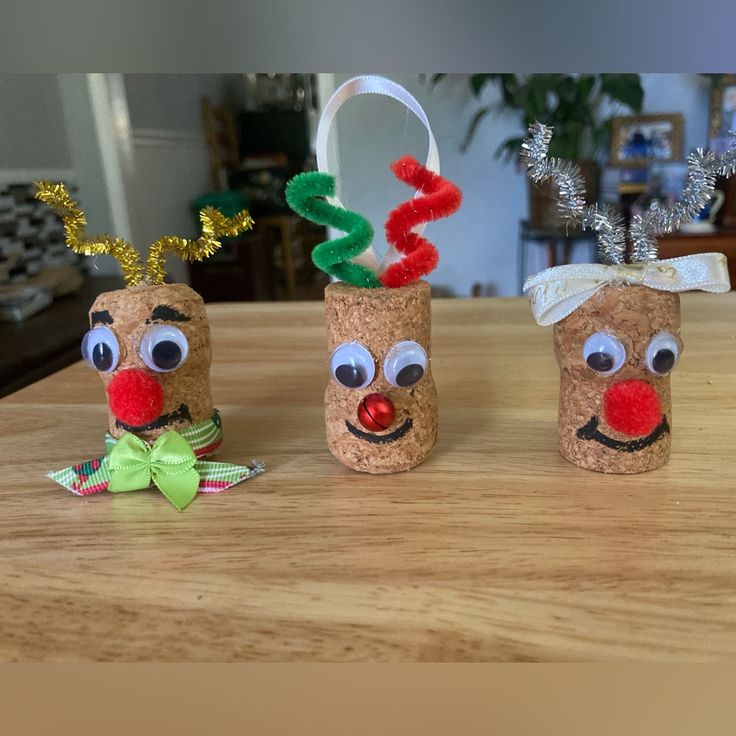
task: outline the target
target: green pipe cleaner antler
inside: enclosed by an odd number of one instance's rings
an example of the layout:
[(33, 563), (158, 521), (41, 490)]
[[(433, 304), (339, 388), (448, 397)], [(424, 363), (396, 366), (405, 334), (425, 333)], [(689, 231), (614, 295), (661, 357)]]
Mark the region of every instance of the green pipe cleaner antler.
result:
[(336, 207), (319, 198), (335, 195), (335, 177), (321, 172), (306, 172), (298, 175), (291, 179), (286, 187), (285, 194), (288, 205), (299, 215), (319, 225), (331, 226), (348, 233), (343, 237), (321, 243), (312, 250), (312, 259), (317, 268), (343, 281), (358, 287), (374, 288), (381, 287), (381, 282), (370, 268), (350, 261), (370, 247), (373, 237), (373, 230), (368, 220), (359, 214), (343, 208)]

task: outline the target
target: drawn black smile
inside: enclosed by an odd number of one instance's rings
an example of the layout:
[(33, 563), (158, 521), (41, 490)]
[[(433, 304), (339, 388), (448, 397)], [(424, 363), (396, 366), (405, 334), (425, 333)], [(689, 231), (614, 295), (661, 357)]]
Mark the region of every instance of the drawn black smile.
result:
[(635, 452), (643, 449), (652, 444), (665, 434), (671, 432), (666, 418), (664, 415), (660, 423), (650, 434), (645, 437), (628, 441), (616, 440), (604, 434), (598, 430), (599, 419), (594, 415), (587, 424), (577, 430), (577, 438), (585, 440), (594, 440), (607, 447), (624, 452)]
[(130, 432), (142, 432), (157, 429), (168, 424), (178, 422), (191, 421), (191, 417), (188, 405), (182, 403), (179, 408), (172, 412), (162, 415), (152, 422), (146, 425), (138, 426), (129, 425), (116, 418), (116, 426)]
[(391, 433), (384, 435), (378, 435), (362, 431), (357, 428), (346, 420), (346, 425), (349, 432), (359, 438), (375, 444), (380, 444), (392, 442), (404, 436), (412, 427), (412, 421), (410, 417), (404, 423)]

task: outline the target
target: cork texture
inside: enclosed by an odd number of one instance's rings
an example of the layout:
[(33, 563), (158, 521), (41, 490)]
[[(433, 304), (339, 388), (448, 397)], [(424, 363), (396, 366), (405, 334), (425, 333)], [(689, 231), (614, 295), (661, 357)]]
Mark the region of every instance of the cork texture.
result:
[[(116, 370), (99, 374), (106, 387), (116, 374), (128, 368), (138, 368), (155, 377), (162, 386), (164, 394), (164, 407), (161, 417), (173, 416), (155, 428), (132, 432), (149, 442), (171, 428), (178, 431), (212, 416), (213, 410), (209, 379), (211, 359), (210, 330), (204, 303), (200, 295), (185, 284), (165, 284), (136, 286), (101, 294), (90, 309), (90, 321), (93, 312), (108, 311), (113, 321), (108, 326), (116, 334), (121, 350), (120, 362)], [(176, 370), (160, 373), (150, 370), (140, 357), (139, 348), (142, 336), (157, 324), (170, 324), (181, 330), (187, 338), (190, 351), (185, 362)], [(152, 319), (153, 309), (162, 306), (171, 308), (189, 318), (185, 320)], [(126, 431), (109, 410), (109, 432), (117, 438)]]
[[(383, 362), (390, 349), (398, 342), (410, 340), (419, 343), (430, 357), (431, 319), (431, 297), (429, 284), (422, 280), (401, 288), (359, 288), (343, 283), (329, 284), (325, 291), (325, 310), (328, 335), (328, 357), (341, 343), (358, 341), (368, 348), (376, 363), (376, 372), (373, 382), (363, 389), (348, 389), (330, 377), (325, 394), (326, 432), (329, 449), (340, 462), (354, 470), (377, 474), (405, 471), (422, 462), (431, 451), (436, 441), (438, 416), (437, 392), (431, 373), (431, 359), (423, 377), (410, 388), (396, 388), (383, 375)], [(362, 430), (357, 414), (359, 403), (370, 393), (380, 393), (389, 398), (396, 408), (396, 417), (393, 425), (383, 432), (371, 433), (378, 437), (390, 434), (411, 419), (411, 428), (402, 436), (390, 442), (374, 443), (353, 435), (347, 428), (346, 421)]]
[[(643, 286), (622, 284), (607, 286), (554, 327), (555, 353), (560, 369), (559, 422), (559, 446), (561, 455), (572, 463), (581, 467), (607, 473), (634, 474), (658, 468), (667, 462), (670, 453), (672, 420), (670, 377), (655, 375), (646, 368), (646, 349), (654, 334), (664, 331), (680, 337), (680, 295), (651, 289)], [(614, 440), (629, 441), (637, 439), (612, 429), (603, 417), (603, 394), (609, 386), (630, 379), (640, 380), (652, 385), (659, 397), (662, 411), (670, 430), (661, 434), (654, 442), (634, 451), (611, 448), (593, 439), (580, 439), (577, 432), (595, 417), (599, 420), (598, 431)], [(602, 375), (589, 368), (583, 356), (583, 345), (587, 337), (597, 332), (605, 332), (617, 337), (626, 349), (627, 359), (621, 369), (611, 376)]]

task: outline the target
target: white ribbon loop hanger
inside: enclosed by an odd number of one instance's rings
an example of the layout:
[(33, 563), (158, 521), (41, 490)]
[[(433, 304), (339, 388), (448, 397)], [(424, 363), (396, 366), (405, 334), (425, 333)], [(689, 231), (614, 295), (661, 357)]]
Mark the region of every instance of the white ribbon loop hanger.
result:
[[(315, 147), (318, 171), (329, 174), (327, 155), (329, 134), (336, 114), (345, 102), (356, 95), (377, 94), (389, 97), (399, 102), (416, 115), (427, 131), (429, 140), (428, 152), (425, 167), (438, 174), (440, 173), (440, 163), (437, 145), (426, 114), (416, 98), (398, 83), (380, 76), (365, 75), (353, 78), (343, 83), (333, 94), (325, 105), (318, 124)], [(375, 251), (372, 247), (353, 260), (373, 268), (377, 268), (377, 261)], [(338, 207), (345, 208), (338, 196), (326, 198), (330, 204)], [(422, 234), (426, 226), (426, 222), (417, 226), (414, 230), (417, 234)], [(390, 249), (383, 261), (386, 262), (392, 249)], [(414, 195), (420, 195), (418, 191)]]

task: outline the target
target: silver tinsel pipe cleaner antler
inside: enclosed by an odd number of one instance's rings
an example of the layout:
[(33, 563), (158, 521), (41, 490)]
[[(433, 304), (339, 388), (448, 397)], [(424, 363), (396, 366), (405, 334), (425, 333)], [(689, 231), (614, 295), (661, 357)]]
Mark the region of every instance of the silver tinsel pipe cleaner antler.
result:
[[(625, 263), (626, 235), (621, 216), (606, 206), (586, 205), (584, 180), (578, 166), (568, 161), (546, 157), (554, 128), (537, 122), (530, 126), (530, 136), (522, 144), (521, 157), (531, 180), (536, 184), (551, 179), (557, 184), (560, 194), (557, 204), (559, 212), (564, 219), (585, 229), (591, 229), (597, 233), (599, 256), (603, 263)], [(694, 218), (708, 203), (714, 193), (716, 176), (730, 176), (736, 173), (736, 133), (732, 131), (730, 151), (718, 156), (711, 152), (699, 149), (688, 157), (688, 181), (680, 200), (666, 208), (655, 203), (647, 212), (632, 217), (629, 233), (632, 244), (632, 262), (652, 261), (658, 258), (656, 235), (673, 231)]]
[(731, 131), (731, 148), (727, 153), (717, 156), (713, 153), (699, 148), (688, 157), (688, 176), (686, 186), (680, 199), (670, 206), (658, 206), (656, 201), (647, 212), (634, 214), (630, 226), (630, 236), (632, 244), (632, 262), (639, 262), (656, 260), (658, 256), (656, 235), (670, 232), (693, 220), (708, 203), (714, 194), (716, 176), (730, 176), (736, 173), (736, 133)]
[(553, 158), (547, 158), (549, 143), (552, 137), (553, 128), (537, 122), (530, 126), (531, 137), (522, 142), (521, 158), (527, 169), (528, 176), (535, 184), (552, 179), (559, 189), (560, 198), (557, 202), (558, 211), (565, 220), (582, 228), (594, 230), (597, 234), (599, 257), (603, 263), (625, 263), (626, 237), (623, 220), (619, 214), (606, 206), (586, 205), (585, 198), (585, 184), (579, 167), (571, 162)]

